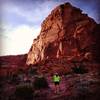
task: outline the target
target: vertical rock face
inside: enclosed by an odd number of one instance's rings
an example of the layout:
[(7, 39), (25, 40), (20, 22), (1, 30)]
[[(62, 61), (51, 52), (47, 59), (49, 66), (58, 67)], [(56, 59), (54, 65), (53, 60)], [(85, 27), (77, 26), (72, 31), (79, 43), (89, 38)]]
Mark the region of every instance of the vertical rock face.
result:
[(45, 60), (49, 59), (53, 59), (66, 58), (66, 60), (70, 60), (77, 59), (75, 60), (85, 59), (92, 60), (97, 57), (95, 57), (95, 53), (93, 53), (97, 51), (92, 47), (96, 44), (96, 39), (94, 33), (95, 33), (94, 30), (97, 25), (95, 21), (91, 18), (87, 16), (87, 14), (82, 13), (82, 11), (78, 8), (73, 7), (71, 4), (67, 3), (65, 3), (55, 8), (51, 13), (43, 22), (41, 26), (41, 31), (39, 36), (34, 40), (30, 50), (28, 54), (27, 60), (26, 64), (27, 62), (28, 65), (33, 64), (33, 65)]

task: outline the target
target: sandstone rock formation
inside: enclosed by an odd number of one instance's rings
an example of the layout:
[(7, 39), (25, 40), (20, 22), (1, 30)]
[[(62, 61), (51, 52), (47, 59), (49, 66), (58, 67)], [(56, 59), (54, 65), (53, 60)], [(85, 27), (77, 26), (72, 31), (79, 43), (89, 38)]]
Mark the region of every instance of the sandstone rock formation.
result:
[[(41, 26), (41, 31), (39, 36), (34, 40), (30, 50), (29, 50), (28, 54), (27, 61), (26, 60), (27, 65), (33, 65), (47, 60), (58, 59), (62, 60), (63, 58), (67, 60), (65, 61), (79, 60), (77, 61), (84, 60), (94, 60), (97, 58), (96, 55), (97, 49), (100, 48), (99, 44), (96, 49), (95, 45), (100, 41), (98, 41), (95, 39), (97, 39), (96, 37), (100, 38), (94, 33), (96, 26), (97, 28), (97, 23), (91, 18), (87, 16), (89, 15), (83, 13), (79, 8), (73, 7), (71, 4), (67, 3), (66, 3), (56, 7), (51, 13), (43, 22)], [(96, 32), (100, 34), (100, 30)], [(99, 28), (98, 29), (100, 28), (100, 25), (98, 25)], [(98, 58), (99, 60), (99, 57)]]

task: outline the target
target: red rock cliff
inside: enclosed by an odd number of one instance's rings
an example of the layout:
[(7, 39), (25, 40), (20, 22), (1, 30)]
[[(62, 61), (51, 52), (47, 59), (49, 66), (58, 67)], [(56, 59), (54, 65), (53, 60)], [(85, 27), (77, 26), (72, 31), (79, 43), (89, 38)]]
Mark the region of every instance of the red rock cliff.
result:
[(41, 31), (39, 36), (34, 40), (30, 50), (28, 54), (27, 61), (26, 63), (29, 65), (32, 64), (34, 65), (35, 64), (45, 60), (50, 59), (64, 58), (67, 60), (74, 60), (72, 59), (80, 60), (85, 59), (92, 60), (96, 58), (94, 53), (96, 52), (96, 51), (93, 46), (94, 45), (96, 44), (96, 37), (93, 32), (94, 32), (94, 30), (97, 25), (95, 21), (86, 14), (85, 14), (81, 12), (83, 11), (78, 8), (73, 7), (71, 4), (67, 3), (61, 5), (56, 7), (51, 13), (43, 22), (41, 26)]

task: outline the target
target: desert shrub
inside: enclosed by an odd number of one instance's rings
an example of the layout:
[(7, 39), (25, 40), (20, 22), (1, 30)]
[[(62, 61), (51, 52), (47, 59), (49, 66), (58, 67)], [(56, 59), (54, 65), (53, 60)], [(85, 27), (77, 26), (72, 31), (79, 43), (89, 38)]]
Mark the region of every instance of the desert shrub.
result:
[(23, 74), (24, 72), (24, 70), (20, 68), (17, 70), (17, 74)]
[(83, 74), (88, 72), (87, 69), (86, 69), (82, 66), (76, 66), (78, 67), (73, 67), (72, 70), (73, 72), (79, 74)]
[(29, 74), (32, 75), (36, 75), (37, 73), (37, 69), (30, 67), (28, 70)]
[(12, 75), (10, 80), (11, 82), (11, 83), (15, 84), (19, 84), (20, 79), (19, 78), (17, 74), (13, 74), (15, 75)]
[(39, 89), (48, 88), (48, 84), (47, 80), (43, 77), (35, 77), (34, 83), (33, 84), (35, 89)]
[(33, 94), (34, 92), (31, 86), (23, 85), (24, 86), (20, 86), (16, 87), (15, 95), (18, 100), (33, 100)]

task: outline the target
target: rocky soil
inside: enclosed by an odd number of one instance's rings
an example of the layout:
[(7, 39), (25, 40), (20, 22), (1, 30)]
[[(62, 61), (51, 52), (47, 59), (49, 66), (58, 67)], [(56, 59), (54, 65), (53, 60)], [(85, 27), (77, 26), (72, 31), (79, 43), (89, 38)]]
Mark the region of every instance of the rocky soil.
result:
[[(78, 74), (72, 73), (74, 74), (63, 75), (61, 76), (60, 89), (58, 93), (55, 93), (55, 86), (53, 82), (52, 81), (52, 77), (50, 76), (44, 76), (46, 79), (48, 83), (49, 87), (45, 89), (46, 88), (35, 90), (33, 86), (34, 93), (33, 91), (33, 99), (29, 99), (32, 100), (100, 100), (100, 82), (98, 73), (92, 73)], [(28, 85), (26, 86), (32, 86), (34, 82), (34, 78), (32, 77), (30, 77), (31, 81), (27, 83), (24, 80), (23, 82), (21, 81), (16, 84), (13, 83), (15, 82), (10, 83), (6, 82), (7, 83), (3, 84), (1, 95), (1, 100), (21, 100), (19, 99), (15, 96), (15, 94), (16, 88), (21, 85), (22, 86), (26, 84)], [(28, 99), (24, 99), (22, 100), (26, 100)]]

